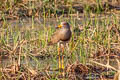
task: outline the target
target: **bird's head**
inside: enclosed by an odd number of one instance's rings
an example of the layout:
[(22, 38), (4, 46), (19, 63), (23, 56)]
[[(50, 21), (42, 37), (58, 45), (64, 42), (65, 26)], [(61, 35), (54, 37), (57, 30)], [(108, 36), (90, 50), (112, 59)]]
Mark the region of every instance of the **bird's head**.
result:
[(57, 26), (57, 28), (61, 28), (70, 29), (70, 27), (69, 23), (65, 22), (61, 22), (61, 24)]

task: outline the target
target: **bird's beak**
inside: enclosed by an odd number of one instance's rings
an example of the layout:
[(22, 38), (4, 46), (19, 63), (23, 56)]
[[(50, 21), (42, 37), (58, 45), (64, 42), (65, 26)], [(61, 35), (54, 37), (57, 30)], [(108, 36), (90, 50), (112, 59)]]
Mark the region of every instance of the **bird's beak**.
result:
[(61, 25), (56, 26), (59, 28), (60, 28), (63, 26)]

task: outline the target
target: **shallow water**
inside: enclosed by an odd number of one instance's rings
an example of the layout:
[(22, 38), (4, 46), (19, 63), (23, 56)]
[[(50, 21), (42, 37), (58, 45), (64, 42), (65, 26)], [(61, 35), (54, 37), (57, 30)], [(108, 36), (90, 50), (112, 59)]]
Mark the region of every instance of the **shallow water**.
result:
[[(84, 16), (74, 17), (70, 18), (72, 17), (68, 17), (61, 19), (61, 21), (58, 19), (54, 18), (45, 19), (45, 21), (43, 18), (37, 19), (39, 18), (35, 18), (33, 22), (31, 18), (20, 20), (8, 20), (7, 23), (9, 27), (17, 27), (21, 28), (21, 30), (27, 29), (27, 28), (29, 29), (30, 27), (35, 29), (36, 30), (38, 29), (39, 30), (41, 29), (42, 31), (44, 27), (53, 27), (57, 26), (60, 22), (64, 20), (68, 20), (66, 21), (70, 22), (71, 26), (74, 27), (80, 27), (80, 26), (84, 27), (84, 25), (88, 25), (86, 23), (86, 21), (91, 21), (92, 25), (89, 26), (91, 26), (95, 24), (96, 18), (99, 23), (99, 25), (102, 25), (102, 22), (107, 19), (109, 19), (111, 23), (114, 20), (111, 20), (111, 16), (112, 16), (111, 14), (107, 15), (103, 15), (103, 14), (97, 17), (94, 17), (94, 15), (91, 19), (91, 17), (89, 18)], [(51, 67), (49, 68), (53, 68), (50, 70), (58, 69), (58, 60), (57, 56), (56, 58), (50, 57), (42, 59), (44, 58), (41, 58), (41, 56), (37, 56), (39, 57), (35, 57), (36, 59), (30, 57), (26, 59), (21, 60), (21, 64), (28, 66), (30, 66), (34, 68), (40, 69), (44, 69), (49, 66)], [(13, 64), (11, 60), (12, 59), (10, 59), (7, 57), (2, 57), (2, 62), (1, 60), (2, 66), (3, 68), (7, 67), (9, 65)], [(117, 68), (116, 65), (118, 64), (114, 63), (117, 61), (113, 60), (110, 60), (110, 65), (111, 65)], [(66, 66), (68, 62), (69, 58), (68, 60), (68, 57), (64, 57), (64, 66)], [(100, 58), (100, 62), (98, 59), (98, 62), (105, 63), (104, 58), (102, 61)], [(120, 16), (118, 15), (117, 17), (120, 24)], [(81, 58), (80, 55), (76, 57), (75, 55), (75, 58)], [(52, 74), (53, 72), (54, 71), (49, 72)]]
[[(84, 14), (77, 16), (79, 17), (72, 16), (68, 17), (60, 18), (60, 20), (57, 18), (49, 18), (43, 19), (45, 18), (38, 18), (40, 19), (36, 18), (35, 18), (33, 22), (32, 19), (33, 18), (29, 18), (20, 20), (9, 20), (5, 22), (6, 23), (7, 22), (7, 25), (10, 27), (14, 27), (12, 28), (16, 27), (23, 28), (20, 30), (26, 29), (31, 27), (32, 28), (33, 26), (36, 31), (39, 27), (39, 31), (41, 28), (41, 30), (45, 27), (54, 27), (58, 25), (61, 21), (66, 21), (67, 20), (69, 22), (73, 22), (69, 24), (72, 24), (73, 23), (75, 24), (70, 26), (75, 27), (83, 27), (86, 23), (84, 22), (88, 21), (92, 22), (93, 26), (95, 23), (94, 23), (97, 18), (98, 21), (100, 26), (102, 23), (102, 21), (106, 20), (107, 18), (110, 19), (112, 18), (110, 17), (113, 17), (113, 14), (105, 13), (107, 14), (101, 14), (96, 17), (97, 16), (91, 16), (93, 17), (87, 16), (87, 17), (83, 15)], [(116, 17), (118, 20), (120, 24), (120, 18), (119, 14), (114, 14), (118, 17)], [(3, 60), (5, 62), (2, 62), (7, 64), (7, 60)], [(0, 25), (3, 26), (3, 24)], [(111, 21), (113, 20), (109, 20)]]

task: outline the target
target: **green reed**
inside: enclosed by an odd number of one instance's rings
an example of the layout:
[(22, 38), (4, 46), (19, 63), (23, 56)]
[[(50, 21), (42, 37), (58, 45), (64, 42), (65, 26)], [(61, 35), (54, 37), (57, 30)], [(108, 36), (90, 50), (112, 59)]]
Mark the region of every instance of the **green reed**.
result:
[[(65, 51), (64, 56), (65, 54), (65, 63), (66, 65), (68, 61), (67, 57), (70, 57), (69, 61), (73, 62), (77, 61), (77, 60), (84, 64), (86, 64), (89, 57), (96, 53), (101, 48), (109, 49), (108, 50), (110, 55), (111, 43), (116, 43), (120, 44), (118, 37), (118, 36), (115, 32), (110, 30), (110, 27), (113, 26), (112, 23), (116, 24), (118, 29), (120, 29), (119, 26), (118, 20), (116, 15), (112, 15), (111, 17), (107, 18), (105, 17), (101, 19), (97, 17), (100, 15), (98, 14), (96, 14), (94, 19), (92, 18), (91, 17), (91, 12), (89, 6), (87, 6), (87, 4), (85, 9), (87, 13), (84, 13), (85, 19), (82, 20), (82, 24), (81, 25), (83, 28), (79, 35), (76, 35), (74, 31), (74, 30), (76, 27), (80, 27), (73, 16), (70, 15), (74, 13), (74, 12), (72, 9), (72, 2), (70, 3), (71, 5), (69, 9), (68, 16), (67, 18), (64, 18), (64, 10), (62, 10), (62, 16), (60, 19), (56, 12), (57, 9), (56, 4), (58, 3), (54, 2), (55, 8), (56, 8), (54, 12), (55, 12), (56, 21), (59, 23), (62, 21), (66, 21), (70, 23), (72, 31), (72, 37), (69, 43), (68, 50), (66, 47)], [(43, 55), (45, 57), (46, 57), (45, 54), (53, 56), (51, 58), (53, 59), (47, 59), (52, 61), (51, 63), (55, 68), (58, 66), (57, 55), (58, 54), (57, 49), (57, 44), (50, 46), (47, 45), (50, 40), (51, 35), (54, 33), (55, 29), (56, 28), (52, 25), (47, 26), (47, 19), (51, 17), (51, 14), (53, 14), (51, 9), (48, 9), (48, 14), (49, 16), (46, 15), (47, 9), (46, 11), (46, 7), (43, 7), (43, 14), (42, 16), (44, 20), (43, 22), (43, 26), (41, 23), (39, 27), (36, 27), (34, 21), (34, 14), (32, 17), (32, 28), (28, 26), (27, 25), (28, 29), (24, 28), (23, 30), (21, 29), (17, 26), (13, 27), (9, 27), (10, 25), (6, 19), (5, 20), (5, 16), (3, 13), (3, 24), (1, 27), (2, 31), (0, 35), (0, 45), (3, 49), (7, 50), (7, 49), (12, 51), (15, 47), (20, 41), (24, 40), (26, 41), (21, 47), (18, 45), (18, 49), (19, 47), (22, 49), (17, 52), (17, 48), (16, 50), (15, 48), (16, 52), (13, 57), (17, 57), (19, 52), (22, 54), (19, 54), (20, 56), (21, 64), (23, 64), (22, 61), (25, 61), (26, 65), (29, 67), (31, 66), (29, 62), (28, 58), (30, 58), (35, 62), (36, 68), (36, 69), (40, 70), (46, 67), (47, 66), (45, 66), (41, 68), (41, 64), (39, 63), (39, 59), (32, 55), (33, 54)], [(100, 3), (98, 1), (98, 5), (97, 12), (99, 13), (100, 11), (99, 7)], [(28, 79), (30, 79), (30, 73), (27, 74), (29, 75)], [(11, 47), (10, 49), (7, 47), (8, 45)], [(39, 50), (35, 52), (34, 51), (35, 49)], [(12, 53), (10, 54), (8, 53), (6, 54), (13, 55)], [(41, 29), (42, 26), (42, 31)], [(39, 29), (34, 29), (37, 28)], [(18, 61), (18, 57), (17, 58)]]

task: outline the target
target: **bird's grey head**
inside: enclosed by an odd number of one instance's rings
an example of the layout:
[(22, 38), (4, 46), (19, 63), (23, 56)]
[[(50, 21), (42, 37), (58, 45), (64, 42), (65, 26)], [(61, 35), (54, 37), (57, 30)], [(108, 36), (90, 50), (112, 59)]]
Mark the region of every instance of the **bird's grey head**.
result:
[(61, 22), (61, 27), (62, 25), (61, 29), (62, 28), (70, 29), (70, 27), (69, 23), (65, 22)]

